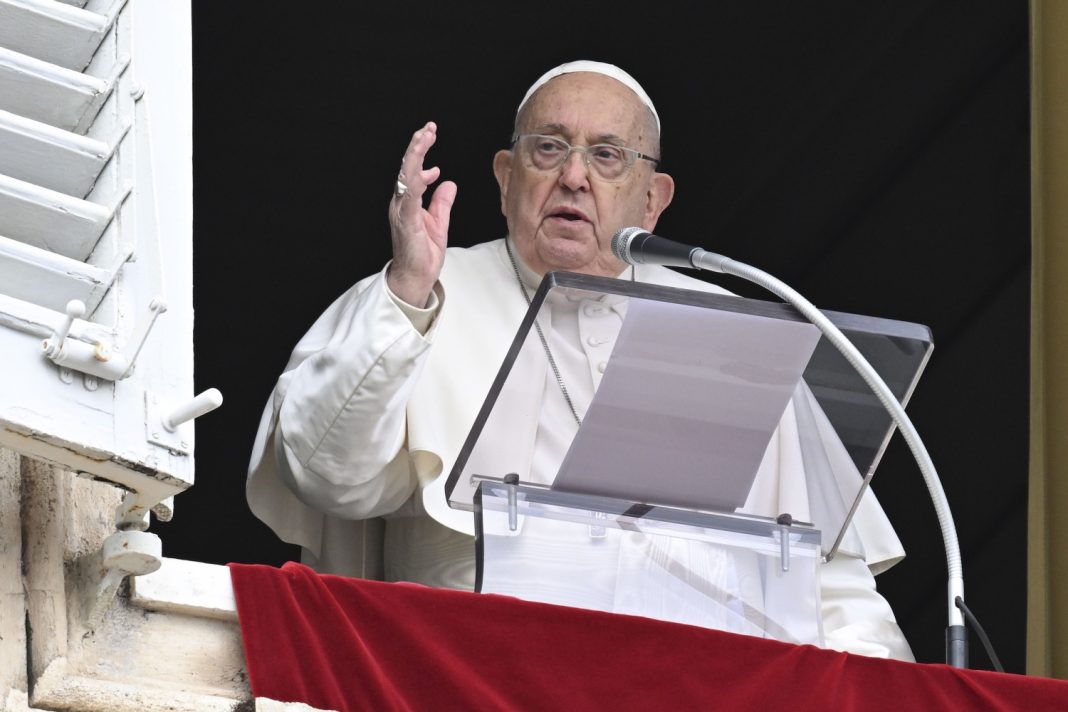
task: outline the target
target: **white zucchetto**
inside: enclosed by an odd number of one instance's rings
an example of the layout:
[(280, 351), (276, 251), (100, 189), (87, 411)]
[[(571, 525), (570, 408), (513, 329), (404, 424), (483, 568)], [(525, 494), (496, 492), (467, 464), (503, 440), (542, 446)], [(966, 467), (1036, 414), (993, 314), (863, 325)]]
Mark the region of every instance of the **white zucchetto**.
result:
[(579, 60), (562, 64), (544, 73), (528, 90), (519, 105), (517, 112), (517, 116), (530, 98), (539, 88), (555, 77), (568, 73), (587, 72), (600, 74), (616, 80), (623, 84), (633, 91), (641, 101), (652, 113), (655, 118), (658, 134), (661, 128), (659, 117), (650, 98), (638, 82), (629, 74), (615, 65), (601, 62), (586, 60)]

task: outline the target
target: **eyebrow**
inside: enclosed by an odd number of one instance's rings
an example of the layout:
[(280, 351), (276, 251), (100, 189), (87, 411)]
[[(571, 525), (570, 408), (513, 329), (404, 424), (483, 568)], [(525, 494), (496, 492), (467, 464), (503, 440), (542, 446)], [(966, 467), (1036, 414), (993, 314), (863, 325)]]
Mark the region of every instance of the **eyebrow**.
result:
[[(535, 133), (550, 132), (567, 136), (571, 135), (568, 127), (562, 124), (554, 123), (548, 123), (535, 126), (531, 131)], [(617, 144), (625, 147), (629, 143), (617, 134), (606, 133), (595, 136), (591, 145), (604, 143)]]

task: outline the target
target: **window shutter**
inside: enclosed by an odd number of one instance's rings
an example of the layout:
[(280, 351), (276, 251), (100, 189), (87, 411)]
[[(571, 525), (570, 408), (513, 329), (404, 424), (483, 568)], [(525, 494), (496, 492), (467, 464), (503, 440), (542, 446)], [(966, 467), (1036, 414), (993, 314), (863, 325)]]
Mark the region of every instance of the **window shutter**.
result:
[(65, 3), (54, 0), (0, 0), (0, 446), (116, 483), (135, 492), (146, 508), (189, 487), (193, 481), (193, 421), (182, 419), (218, 406), (217, 392), (193, 401), (192, 298), (192, 90), (190, 6), (188, 1), (110, 0)]

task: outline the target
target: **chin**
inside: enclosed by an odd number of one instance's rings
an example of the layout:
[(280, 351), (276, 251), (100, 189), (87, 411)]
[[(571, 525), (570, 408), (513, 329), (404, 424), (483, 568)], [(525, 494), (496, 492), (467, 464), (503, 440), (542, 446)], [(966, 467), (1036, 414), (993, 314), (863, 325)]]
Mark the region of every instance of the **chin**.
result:
[(591, 250), (589, 245), (568, 240), (557, 239), (547, 243), (543, 243), (538, 251), (538, 257), (545, 266), (545, 271), (558, 271), (585, 272), (596, 263), (598, 255), (596, 249)]

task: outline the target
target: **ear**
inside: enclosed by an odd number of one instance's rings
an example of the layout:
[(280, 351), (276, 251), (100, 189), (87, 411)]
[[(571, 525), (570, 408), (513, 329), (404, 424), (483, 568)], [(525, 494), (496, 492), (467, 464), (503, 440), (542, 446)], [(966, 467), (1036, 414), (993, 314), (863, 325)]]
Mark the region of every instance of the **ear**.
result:
[(663, 173), (654, 173), (647, 194), (647, 200), (643, 217), (642, 227), (647, 230), (653, 230), (661, 213), (667, 208), (673, 197), (675, 188), (673, 179), (670, 175)]
[(501, 207), (502, 213), (507, 214), (506, 209), (506, 198), (512, 170), (513, 154), (510, 150), (500, 150), (495, 154), (493, 162), (493, 170), (500, 189)]

